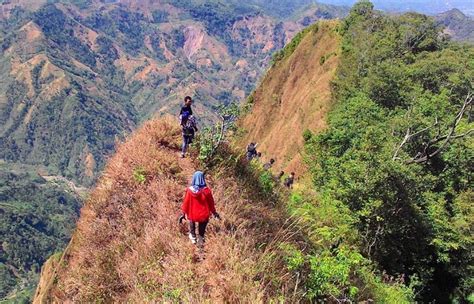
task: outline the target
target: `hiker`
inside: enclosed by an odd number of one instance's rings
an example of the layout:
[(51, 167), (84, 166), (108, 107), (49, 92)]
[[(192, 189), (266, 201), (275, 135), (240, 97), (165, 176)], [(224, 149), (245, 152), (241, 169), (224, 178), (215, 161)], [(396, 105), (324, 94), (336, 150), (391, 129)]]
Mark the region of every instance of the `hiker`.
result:
[(290, 176), (285, 179), (284, 184), (287, 188), (292, 188), (295, 178), (295, 172), (291, 172)]
[[(185, 197), (181, 207), (183, 213), (179, 219), (179, 223), (181, 224), (185, 217), (188, 219), (190, 228), (189, 237), (193, 244), (199, 243), (201, 246), (204, 242), (205, 232), (211, 213), (215, 218), (220, 219), (219, 215), (216, 211), (213, 196), (210, 188), (207, 187), (204, 175), (202, 171), (196, 171), (193, 175), (192, 184), (186, 191)], [(196, 222), (198, 225), (198, 240), (196, 237)]]
[(181, 152), (181, 157), (184, 158), (188, 147), (193, 141), (195, 134), (198, 130), (197, 126), (196, 121), (193, 115), (188, 115), (188, 112), (185, 111), (181, 116), (182, 135), (183, 139), (182, 147)]
[(188, 112), (188, 116), (191, 115), (193, 115), (193, 112), (191, 107), (192, 103), (193, 102), (191, 97), (190, 96), (186, 96), (184, 99), (184, 106), (181, 108), (180, 113), (180, 118), (181, 120), (181, 116), (186, 112)]
[(268, 163), (265, 163), (263, 167), (265, 171), (267, 171), (271, 168), (275, 161), (272, 157)]
[(256, 148), (258, 144), (256, 143), (251, 142), (247, 147), (246, 157), (248, 161), (250, 161), (258, 155)]
[(277, 176), (273, 177), (275, 178), (275, 182), (278, 184), (282, 183), (281, 182), (281, 180), (285, 173), (283, 172), (285, 171), (280, 171), (280, 172)]

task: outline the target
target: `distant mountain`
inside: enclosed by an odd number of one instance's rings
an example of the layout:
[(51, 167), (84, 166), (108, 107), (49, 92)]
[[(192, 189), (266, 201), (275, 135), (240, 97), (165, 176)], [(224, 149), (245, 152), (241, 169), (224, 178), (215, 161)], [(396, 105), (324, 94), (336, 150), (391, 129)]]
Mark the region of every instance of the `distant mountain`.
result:
[(113, 150), (115, 142), (133, 129), (141, 121), (156, 114), (175, 113), (184, 95), (193, 95), (196, 100), (196, 113), (205, 120), (212, 119), (212, 108), (217, 105), (241, 100), (249, 93), (264, 70), (274, 51), (280, 49), (299, 30), (318, 19), (338, 17), (345, 15), (345, 9), (325, 11), (329, 6), (313, 6), (296, 20), (276, 19), (261, 12), (260, 7), (220, 2), (213, 3), (178, 1), (133, 1), (109, 2), (75, 1), (77, 5), (66, 3), (49, 4), (32, 13), (25, 7), (3, 5), (4, 18), (1, 37), (2, 55), (0, 59), (0, 87), (4, 89), (0, 93), (0, 158), (13, 162), (46, 165), (55, 173), (89, 185), (103, 165), (105, 156)]
[[(403, 12), (414, 11), (430, 15), (434, 15), (456, 8), (461, 10), (466, 14), (474, 16), (474, 2), (470, 0), (452, 0), (448, 1), (442, 0), (404, 0), (400, 1), (394, 0), (373, 0), (374, 5), (378, 9), (391, 12)], [(358, 1), (356, 0), (321, 0), (321, 2), (336, 5), (344, 5), (351, 6)]]
[(463, 41), (468, 41), (474, 44), (474, 18), (467, 16), (457, 9), (453, 9), (451, 10), (440, 14), (435, 17), (438, 22), (445, 27), (445, 33), (451, 36), (454, 40)]

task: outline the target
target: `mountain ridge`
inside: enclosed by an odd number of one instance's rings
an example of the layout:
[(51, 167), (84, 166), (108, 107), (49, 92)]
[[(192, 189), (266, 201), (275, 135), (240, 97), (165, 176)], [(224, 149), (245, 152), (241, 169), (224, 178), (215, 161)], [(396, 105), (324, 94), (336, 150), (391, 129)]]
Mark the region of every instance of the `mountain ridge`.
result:
[[(182, 193), (196, 166), (188, 159), (178, 159), (179, 131), (173, 120), (156, 120), (148, 122), (120, 147), (106, 169), (104, 177), (81, 212), (81, 219), (69, 246), (60, 258), (62, 262), (54, 264), (58, 257), (54, 257), (44, 267), (34, 303), (73, 301), (87, 301), (93, 299), (120, 301), (126, 299), (133, 302), (152, 301), (157, 299), (170, 300), (175, 299), (225, 301), (262, 301), (276, 297), (273, 286), (281, 284), (270, 279), (273, 275), (283, 275), (286, 271), (280, 267), (269, 267), (266, 256), (269, 252), (278, 251), (279, 237), (291, 243), (294, 236), (289, 236), (281, 214), (282, 210), (278, 203), (267, 205), (255, 197), (250, 201), (251, 192), (238, 186), (252, 181), (234, 180), (234, 171), (223, 177), (224, 171), (209, 171), (207, 178), (217, 203), (216, 207), (223, 217), (222, 224), (211, 219), (205, 252), (205, 259), (201, 260), (202, 256), (189, 241), (183, 230), (176, 223)], [(133, 179), (134, 168), (141, 168), (146, 180), (143, 184)], [(287, 281), (288, 295), (297, 300), (302, 294), (294, 294), (294, 284)], [(125, 192), (135, 203), (131, 205), (125, 201)], [(198, 284), (186, 284), (192, 276)], [(129, 154), (130, 149), (137, 151), (138, 155)], [(123, 240), (128, 244), (123, 248)], [(273, 263), (281, 263), (278, 258)]]
[(439, 24), (445, 27), (444, 32), (457, 41), (465, 41), (470, 43), (474, 43), (474, 18), (466, 15), (458, 9), (453, 9), (437, 15), (436, 14), (435, 18)]

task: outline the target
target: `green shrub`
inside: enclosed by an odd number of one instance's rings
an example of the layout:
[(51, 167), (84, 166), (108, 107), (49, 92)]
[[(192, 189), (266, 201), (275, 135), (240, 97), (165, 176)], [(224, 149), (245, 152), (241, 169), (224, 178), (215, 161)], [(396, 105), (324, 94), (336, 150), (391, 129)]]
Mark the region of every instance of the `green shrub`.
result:
[[(448, 133), (468, 93), (473, 91), (474, 75), (474, 48), (447, 43), (440, 37), (437, 25), (427, 16), (412, 13), (399, 16), (382, 15), (373, 10), (373, 5), (366, 0), (355, 5), (341, 28), (343, 39), (341, 62), (333, 82), (333, 91), (336, 102), (328, 117), (328, 129), (319, 135), (311, 136), (305, 132), (306, 152), (315, 187), (322, 196), (316, 209), (304, 205), (295, 211), (313, 224), (315, 237), (328, 241), (335, 237), (345, 239), (351, 235), (359, 244), (359, 251), (379, 265), (377, 270), (386, 272), (389, 277), (403, 277), (406, 285), (416, 289), (418, 302), (448, 302), (455, 298), (465, 302), (470, 293), (466, 285), (473, 272), (465, 266), (472, 264), (472, 248), (474, 241), (461, 222), (472, 223), (472, 214), (462, 202), (466, 200), (464, 196), (471, 188), (469, 168), (473, 162), (464, 157), (472, 147), (472, 139), (461, 136), (445, 144), (434, 144), (433, 150), (441, 147), (442, 151), (422, 164), (410, 163), (411, 159), (423, 151), (434, 138)], [(370, 276), (372, 296), (378, 295), (378, 301), (390, 303), (398, 296), (413, 300), (412, 295), (401, 283), (388, 285)], [(472, 121), (464, 114), (454, 134), (462, 134), (472, 127)], [(331, 275), (323, 266), (315, 262), (317, 272), (313, 275), (316, 281), (329, 279)], [(326, 256), (320, 262), (335, 266), (341, 262), (334, 256)], [(407, 130), (413, 133), (424, 130), (401, 146)], [(341, 211), (342, 216), (350, 225), (345, 225), (334, 215), (336, 210)], [(315, 222), (311, 217), (321, 219), (324, 224)], [(315, 295), (326, 293), (316, 288)], [(333, 286), (327, 284), (327, 290), (332, 290)], [(340, 274), (339, 279), (344, 281), (344, 276)]]
[(270, 171), (264, 171), (260, 174), (259, 179), (259, 183), (261, 188), (265, 194), (270, 194), (273, 192), (275, 185), (274, 177)]
[(135, 181), (136, 182), (140, 184), (144, 184), (145, 183), (147, 178), (146, 176), (146, 172), (142, 167), (138, 167), (134, 169), (133, 174), (133, 178)]
[(335, 256), (330, 252), (326, 251), (319, 255), (313, 256), (310, 259), (310, 267), (311, 271), (309, 275), (308, 288), (309, 288), (308, 297), (311, 299), (327, 295), (331, 295), (337, 298), (346, 297), (351, 300), (355, 299), (358, 291), (357, 287), (353, 286), (350, 281), (350, 275), (354, 272), (355, 268), (360, 267), (360, 265), (364, 259), (360, 254), (344, 248), (340, 248)]

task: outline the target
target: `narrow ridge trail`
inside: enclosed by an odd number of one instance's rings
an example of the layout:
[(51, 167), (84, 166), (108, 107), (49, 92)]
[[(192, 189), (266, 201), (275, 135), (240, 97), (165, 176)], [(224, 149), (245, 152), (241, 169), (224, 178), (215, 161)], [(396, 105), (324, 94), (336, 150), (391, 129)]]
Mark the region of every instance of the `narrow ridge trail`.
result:
[(258, 181), (242, 174), (243, 167), (225, 163), (207, 172), (206, 179), (214, 195), (217, 211), (223, 216), (221, 221), (211, 219), (207, 229), (204, 251), (205, 259), (189, 240), (187, 225), (178, 225), (181, 204), (196, 167), (192, 158), (179, 158), (180, 130), (175, 121), (170, 119), (156, 119), (148, 122), (117, 148), (117, 152), (109, 161), (106, 169), (82, 210), (77, 228), (67, 249), (59, 258), (60, 263), (48, 263), (54, 269), (44, 269), (35, 298), (35, 303), (108, 302), (151, 303), (155, 302), (216, 303), (242, 302), (249, 303), (262, 303), (288, 293), (288, 297), (294, 296), (294, 281), (280, 279), (292, 277), (283, 261), (283, 255), (278, 253), (280, 243), (290, 240), (291, 236), (285, 228), (288, 224), (288, 216), (282, 207), (270, 199), (258, 195)]

